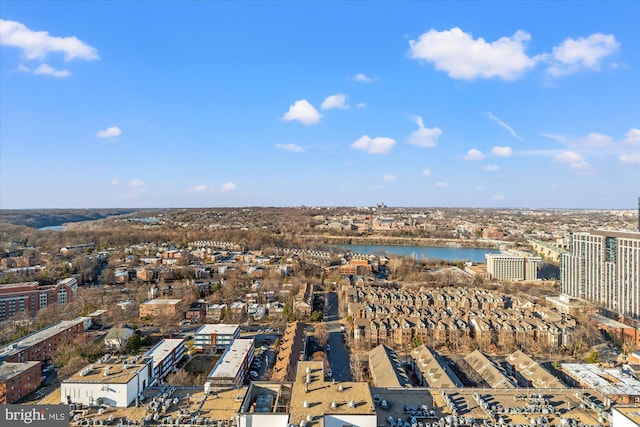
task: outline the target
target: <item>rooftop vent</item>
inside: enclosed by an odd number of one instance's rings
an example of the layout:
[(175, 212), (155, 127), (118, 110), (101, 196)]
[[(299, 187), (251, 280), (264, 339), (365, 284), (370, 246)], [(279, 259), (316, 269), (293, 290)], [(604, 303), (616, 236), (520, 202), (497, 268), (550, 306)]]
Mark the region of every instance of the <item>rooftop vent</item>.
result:
[(355, 402), (353, 399), (349, 401), (349, 405), (348, 403), (349, 408), (355, 408)]
[(337, 402), (334, 400), (331, 404), (331, 408), (334, 409), (338, 408), (337, 407)]
[(309, 403), (306, 399), (304, 402), (303, 400), (303, 407), (305, 408), (309, 408)]

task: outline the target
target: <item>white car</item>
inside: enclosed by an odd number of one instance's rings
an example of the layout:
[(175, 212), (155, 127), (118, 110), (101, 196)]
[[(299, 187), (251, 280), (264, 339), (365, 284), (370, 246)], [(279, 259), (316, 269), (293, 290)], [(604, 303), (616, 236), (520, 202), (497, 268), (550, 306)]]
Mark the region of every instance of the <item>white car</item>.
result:
[(257, 379), (259, 376), (258, 372), (254, 371), (250, 371), (249, 374), (250, 377), (253, 378)]

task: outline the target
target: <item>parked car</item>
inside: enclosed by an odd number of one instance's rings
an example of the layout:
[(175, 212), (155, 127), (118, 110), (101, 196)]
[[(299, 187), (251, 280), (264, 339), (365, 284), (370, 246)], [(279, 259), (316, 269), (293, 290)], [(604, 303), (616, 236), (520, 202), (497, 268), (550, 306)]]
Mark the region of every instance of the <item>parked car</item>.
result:
[(249, 374), (250, 377), (254, 379), (255, 379), (259, 378), (259, 376), (258, 372), (254, 371), (250, 371)]

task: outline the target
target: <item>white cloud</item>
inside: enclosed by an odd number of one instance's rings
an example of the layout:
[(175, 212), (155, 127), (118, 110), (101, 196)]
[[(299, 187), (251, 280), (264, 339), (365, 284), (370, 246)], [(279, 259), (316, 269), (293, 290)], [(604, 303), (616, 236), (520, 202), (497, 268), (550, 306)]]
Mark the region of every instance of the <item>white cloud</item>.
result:
[(640, 129), (634, 128), (632, 128), (626, 133), (624, 143), (628, 144), (633, 146), (640, 145)]
[(110, 184), (114, 186), (118, 186), (120, 183), (121, 182), (117, 179), (112, 179), (110, 182)]
[(494, 146), (492, 149), (492, 154), (496, 156), (505, 157), (510, 157), (512, 154), (512, 148), (508, 146)]
[(439, 182), (436, 183), (436, 186), (439, 187), (448, 187), (449, 185), (448, 183), (439, 181)]
[(426, 176), (430, 176), (432, 172), (431, 171), (429, 168), (425, 168), (423, 171), (423, 175)]
[(305, 125), (314, 125), (320, 123), (321, 116), (319, 112), (305, 99), (301, 100), (297, 100), (294, 104), (290, 106), (288, 112), (283, 115), (282, 120), (287, 121), (291, 121), (296, 120)]
[(380, 184), (375, 184), (371, 186), (371, 189), (374, 190), (380, 190), (384, 189), (384, 185)]
[(575, 140), (569, 145), (590, 148), (599, 148), (606, 147), (612, 144), (613, 138), (607, 135), (599, 133), (593, 132), (586, 136)]
[(490, 112), (487, 112), (487, 117), (491, 120), (495, 122), (499, 125), (505, 129), (514, 137), (520, 140), (522, 140), (522, 139), (514, 130), (514, 129), (504, 122), (499, 118)]
[(563, 144), (567, 144), (568, 143), (568, 139), (565, 137), (561, 135), (545, 133), (543, 133), (542, 136), (554, 140)]
[(502, 194), (495, 194), (497, 195), (492, 195), (491, 198), (492, 200), (501, 201), (499, 200), (504, 200), (504, 195)]
[(415, 121), (418, 126), (417, 130), (413, 131), (407, 140), (408, 143), (422, 147), (435, 147), (437, 144), (439, 136), (442, 134), (442, 130), (438, 128), (428, 128), (424, 127), (423, 119), (419, 116), (415, 116)]
[(351, 145), (351, 149), (357, 149), (362, 150), (370, 154), (384, 154), (389, 152), (397, 142), (394, 139), (386, 137), (378, 137), (372, 138), (367, 135), (363, 135)]
[(0, 20), (0, 44), (10, 46), (16, 47), (22, 50), (24, 55), (28, 60), (37, 59), (43, 59), (47, 54), (55, 52), (64, 54), (66, 62), (76, 58), (88, 60), (97, 60), (99, 57), (95, 48), (83, 42), (74, 36), (68, 37), (59, 37), (51, 36), (47, 31), (33, 31), (20, 22), (8, 20)]
[(560, 185), (556, 183), (552, 183), (548, 186), (550, 186), (550, 188), (560, 188)]
[(68, 77), (71, 73), (67, 70), (59, 70), (55, 69), (47, 64), (42, 64), (34, 70), (34, 74), (45, 75), (49, 75), (57, 78), (61, 78)]
[(99, 138), (108, 138), (117, 137), (121, 135), (121, 129), (118, 127), (109, 127), (109, 128), (102, 130), (98, 131), (96, 135)]
[(636, 153), (632, 154), (623, 154), (619, 156), (619, 159), (621, 163), (634, 164), (640, 164), (640, 154), (634, 154)]
[(480, 151), (476, 149), (469, 149), (465, 158), (466, 160), (475, 161), (481, 160), (484, 158), (484, 154)]
[(205, 184), (199, 184), (201, 185), (197, 185), (188, 189), (189, 192), (197, 192), (195, 193), (201, 192), (205, 192), (209, 190), (208, 186)]
[(366, 108), (367, 106), (367, 104), (363, 102), (359, 102), (361, 103), (356, 104), (356, 108), (359, 109)]
[(487, 42), (483, 38), (473, 39), (471, 35), (456, 27), (449, 30), (441, 31), (431, 30), (421, 35), (418, 40), (409, 40), (411, 58), (433, 62), (436, 69), (446, 71), (451, 78), (472, 80), (476, 78), (490, 78), (497, 77), (508, 80), (513, 80), (517, 78), (525, 71), (533, 67), (537, 59), (526, 56), (524, 43), (530, 40), (531, 36), (523, 31), (518, 31), (511, 37), (503, 37), (493, 42)]
[(326, 98), (321, 105), (321, 109), (325, 110), (330, 109), (348, 109), (350, 108), (348, 104), (346, 104), (347, 100), (347, 95), (343, 94), (334, 94), (336, 95), (331, 95)]
[(574, 73), (583, 70), (599, 70), (602, 60), (606, 57), (616, 52), (620, 48), (620, 43), (615, 40), (615, 36), (610, 34), (594, 33), (585, 38), (583, 37), (576, 39), (569, 38), (554, 48), (551, 54), (546, 58), (550, 60), (551, 64), (546, 71), (549, 75), (556, 77)]
[(398, 178), (396, 176), (388, 173), (385, 173), (383, 176), (383, 181), (388, 182), (394, 181)]
[(494, 164), (495, 165), (487, 165), (483, 167), (483, 170), (492, 172), (493, 171), (497, 171), (501, 168), (499, 166)]
[(232, 182), (225, 182), (221, 187), (221, 191), (224, 192), (230, 192), (235, 190), (236, 189), (236, 185)]
[(295, 144), (291, 143), (289, 144), (276, 144), (275, 147), (281, 150), (292, 152), (303, 152), (304, 148)]
[(374, 78), (366, 75), (362, 73), (359, 73), (353, 76), (353, 80), (356, 82), (367, 83), (372, 83), (378, 80)]
[(133, 180), (129, 181), (129, 186), (135, 188), (140, 188), (145, 186), (145, 182), (143, 180), (137, 179), (131, 179)]
[(590, 166), (581, 155), (575, 152), (571, 151), (564, 151), (553, 156), (555, 160), (562, 163), (568, 163), (572, 169), (581, 170), (585, 170), (590, 168)]

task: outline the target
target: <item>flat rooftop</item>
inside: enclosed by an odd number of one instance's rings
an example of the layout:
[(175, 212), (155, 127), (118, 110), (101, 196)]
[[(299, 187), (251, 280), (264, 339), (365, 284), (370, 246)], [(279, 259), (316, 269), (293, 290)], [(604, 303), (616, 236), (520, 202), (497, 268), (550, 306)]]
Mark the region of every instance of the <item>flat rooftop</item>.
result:
[[(325, 382), (324, 377), (323, 361), (302, 361), (298, 363), (295, 382), (293, 383), (289, 423), (299, 425), (301, 420), (307, 420), (307, 416), (311, 415), (312, 421), (306, 425), (322, 425), (322, 421), (325, 414), (339, 414), (343, 415), (352, 414), (365, 415), (374, 413), (374, 406), (368, 383), (364, 382)], [(307, 391), (304, 390), (308, 367), (310, 380)], [(305, 400), (308, 407), (304, 407)], [(335, 408), (331, 405), (335, 401)]]
[(67, 379), (62, 383), (97, 383), (120, 384), (126, 384), (136, 377), (137, 372), (149, 365), (152, 361), (152, 357), (143, 357), (139, 358), (129, 357), (126, 359), (116, 357), (105, 363), (96, 363), (87, 366)]
[(593, 320), (604, 325), (608, 327), (619, 329), (635, 329), (634, 327), (627, 325), (624, 324), (613, 319), (608, 318), (604, 316), (596, 314), (593, 314), (591, 317)]
[(254, 350), (254, 339), (235, 339), (215, 365), (209, 374), (207, 378), (235, 378), (238, 374), (243, 362), (248, 354)]
[(176, 305), (178, 304), (183, 300), (179, 299), (175, 299), (155, 298), (157, 299), (153, 299), (145, 301), (140, 305)]
[(233, 335), (239, 330), (240, 324), (205, 324), (200, 327), (195, 333), (197, 335), (209, 335), (213, 334), (220, 335)]
[(39, 286), (39, 282), (35, 281), (31, 281), (33, 282), (24, 282), (14, 283), (4, 284), (0, 284), (0, 290), (11, 289), (15, 288), (28, 287), (33, 287), (38, 288)]
[(8, 362), (0, 364), (0, 382), (7, 381), (16, 376), (27, 370), (32, 368), (42, 362), (36, 361), (30, 361), (28, 362), (16, 363)]
[(184, 344), (184, 339), (163, 339), (146, 353), (145, 352), (145, 356), (153, 357), (153, 365), (154, 369), (157, 366), (165, 359), (176, 349), (180, 346)]
[(50, 338), (63, 331), (83, 323), (86, 318), (81, 317), (70, 321), (62, 321), (33, 333), (21, 339), (8, 344), (0, 348), (0, 360), (5, 359), (23, 350)]
[(624, 406), (616, 405), (613, 409), (617, 411), (622, 414), (637, 425), (640, 425), (640, 407), (636, 406)]
[(581, 363), (577, 364), (563, 363), (560, 367), (573, 378), (579, 381), (583, 384), (593, 388), (606, 395), (629, 395), (640, 396), (640, 380), (635, 379), (632, 375), (628, 365), (621, 368), (602, 368), (595, 364), (587, 364)]
[[(579, 389), (559, 389), (549, 390), (527, 389), (513, 389), (509, 390), (460, 388), (444, 390), (451, 401), (455, 402), (459, 416), (475, 418), (480, 425), (479, 420), (486, 420), (489, 424), (493, 424), (497, 421), (488, 415), (474, 397), (475, 392), (491, 405), (499, 405), (505, 408), (520, 408), (520, 413), (517, 411), (502, 415), (505, 419), (506, 424), (530, 426), (531, 416), (539, 417), (539, 414), (533, 415), (526, 412), (526, 408), (532, 405), (538, 405), (540, 395), (545, 399), (549, 406), (554, 407), (554, 413), (545, 414), (549, 426), (555, 425), (560, 426), (562, 418), (577, 420), (585, 426), (601, 426), (602, 424), (598, 419), (598, 414), (593, 410), (584, 408), (581, 400), (578, 396), (589, 390)], [(436, 414), (449, 415), (451, 411), (444, 402), (441, 392), (432, 390)], [(401, 407), (403, 402), (399, 402)]]
[[(241, 404), (248, 388), (244, 387), (237, 389), (212, 389), (200, 409), (199, 416), (211, 420), (229, 420), (239, 412)], [(147, 414), (145, 405), (155, 396), (160, 393), (161, 387), (148, 387), (143, 393), (147, 398), (138, 408), (134, 405), (127, 408), (119, 408), (113, 407), (105, 409), (103, 415), (98, 415), (97, 408), (90, 409), (87, 415), (81, 418), (87, 419), (91, 418), (105, 420), (112, 416), (117, 419), (125, 417), (129, 420), (138, 421), (142, 426), (144, 418)], [(188, 387), (176, 389), (170, 398), (178, 397), (178, 405), (171, 405), (163, 415), (165, 417), (177, 418), (181, 409), (190, 414), (194, 413), (205, 396), (202, 388), (194, 390)], [(60, 404), (60, 388), (57, 388), (54, 392), (45, 397), (39, 404)]]

